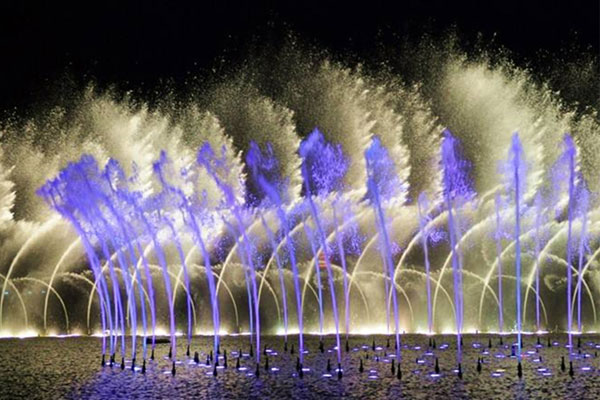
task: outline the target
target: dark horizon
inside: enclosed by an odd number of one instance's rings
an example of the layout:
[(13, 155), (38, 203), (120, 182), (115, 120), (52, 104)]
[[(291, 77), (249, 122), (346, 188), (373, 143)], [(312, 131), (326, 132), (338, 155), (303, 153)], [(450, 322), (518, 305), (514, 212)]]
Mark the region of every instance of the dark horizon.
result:
[(130, 2), (124, 5), (90, 4), (85, 5), (49, 4), (38, 6), (11, 1), (1, 4), (0, 38), (4, 59), (1, 68), (0, 89), (3, 93), (0, 110), (6, 111), (16, 108), (19, 113), (51, 94), (62, 80), (74, 79), (76, 86), (92, 81), (103, 87), (114, 85), (125, 90), (149, 90), (166, 81), (181, 85), (190, 77), (210, 74), (210, 69), (223, 60), (234, 63), (242, 60), (250, 43), (274, 41), (291, 32), (301, 40), (347, 58), (353, 57), (364, 60), (376, 55), (377, 47), (394, 47), (402, 40), (417, 41), (424, 34), (439, 36), (449, 31), (456, 31), (465, 43), (476, 43), (480, 32), (484, 43), (490, 42), (507, 49), (518, 62), (534, 62), (545, 53), (552, 57), (569, 57), (568, 52), (597, 55), (599, 51), (599, 2), (580, 2), (576, 4), (532, 2), (510, 3), (504, 2), (482, 3), (471, 1), (453, 4), (439, 0), (424, 2), (410, 0), (392, 4), (376, 1), (360, 8), (349, 5), (261, 2), (253, 5), (229, 1), (204, 4), (189, 2), (178, 6), (155, 1), (148, 5), (141, 1)]

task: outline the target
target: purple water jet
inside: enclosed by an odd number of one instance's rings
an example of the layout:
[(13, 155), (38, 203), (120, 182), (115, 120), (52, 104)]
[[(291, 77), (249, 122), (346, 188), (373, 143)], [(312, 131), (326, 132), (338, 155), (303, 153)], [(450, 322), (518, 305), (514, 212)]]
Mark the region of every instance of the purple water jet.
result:
[(460, 367), (462, 360), (463, 299), (462, 276), (462, 258), (457, 245), (460, 237), (459, 228), (458, 217), (455, 213), (455, 208), (458, 210), (460, 202), (468, 200), (475, 194), (471, 187), (471, 183), (468, 177), (468, 170), (469, 164), (459, 156), (460, 150), (458, 140), (453, 136), (449, 130), (445, 130), (442, 145), (442, 158), (444, 195), (444, 199), (448, 216), (448, 234), (450, 241), (452, 266), (454, 286), (454, 293), (456, 320), (457, 350), (457, 361)]
[[(389, 237), (386, 219), (382, 206), (382, 202), (389, 202), (393, 201), (394, 195), (405, 190), (405, 184), (399, 180), (396, 173), (395, 166), (386, 149), (382, 146), (380, 141), (377, 137), (373, 137), (371, 144), (365, 152), (365, 157), (367, 168), (367, 198), (374, 209), (381, 247), (381, 253), (386, 280), (389, 280), (389, 289), (391, 293), (393, 307), (394, 317), (396, 359), (398, 360), (398, 368), (400, 368), (401, 356), (401, 349), (398, 302), (394, 280), (395, 274), (395, 270), (393, 262), (391, 245)], [(386, 297), (386, 305), (389, 299)]]

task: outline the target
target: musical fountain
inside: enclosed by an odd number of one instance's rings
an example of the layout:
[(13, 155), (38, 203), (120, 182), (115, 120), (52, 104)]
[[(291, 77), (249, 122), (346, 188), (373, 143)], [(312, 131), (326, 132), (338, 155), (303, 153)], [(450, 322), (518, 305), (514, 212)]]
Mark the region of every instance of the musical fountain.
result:
[[(597, 156), (585, 148), (594, 144), (595, 119), (565, 117), (543, 89), (523, 86), (528, 77), (457, 59), (445, 65), (441, 92), (448, 95), (428, 105), (418, 88), (378, 86), (359, 73), (325, 61), (300, 80), (283, 105), (241, 83), (218, 88), (211, 111), (203, 112), (194, 104), (170, 119), (158, 112), (127, 107), (90, 89), (72, 130), (94, 128), (106, 137), (84, 140), (83, 150), (69, 150), (35, 181), (39, 197), (53, 213), (31, 231), (11, 219), (15, 196), (9, 170), (0, 177), (0, 210), (6, 215), (0, 227), (28, 233), (9, 262), (0, 296), (0, 330), (19, 337), (6, 322), (30, 332), (31, 309), (26, 306), (32, 289), (42, 287), (41, 336), (62, 328), (61, 345), (51, 350), (52, 358), (86, 372), (71, 397), (232, 395), (313, 397), (314, 393), (341, 396), (448, 394), (459, 397), (501, 395), (507, 381), (515, 384), (513, 395), (543, 396), (545, 385), (560, 382), (551, 394), (590, 393), (598, 374), (595, 295), (598, 251)], [(44, 246), (60, 250), (46, 258), (52, 269), (46, 278), (18, 272), (18, 267), (41, 256)], [(63, 300), (60, 280), (88, 287), (83, 308), (75, 295)], [(74, 308), (84, 309), (85, 321), (74, 321), (87, 335), (71, 339)], [(55, 318), (57, 308), (65, 318), (64, 326)], [(27, 354), (36, 370), (38, 354)], [(42, 337), (37, 348), (52, 345)], [(107, 151), (93, 145), (99, 139)]]

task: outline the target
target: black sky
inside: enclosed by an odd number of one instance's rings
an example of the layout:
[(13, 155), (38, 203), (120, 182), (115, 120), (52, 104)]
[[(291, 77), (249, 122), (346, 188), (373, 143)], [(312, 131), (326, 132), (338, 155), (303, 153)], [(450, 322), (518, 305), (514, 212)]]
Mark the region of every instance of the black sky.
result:
[(132, 1), (125, 4), (81, 1), (75, 4), (34, 3), (9, 0), (0, 4), (0, 109), (25, 108), (46, 92), (50, 86), (67, 73), (84, 81), (91, 78), (103, 85), (115, 83), (125, 87), (152, 86), (164, 78), (182, 82), (190, 74), (200, 74), (220, 57), (234, 58), (252, 38), (267, 32), (271, 35), (280, 35), (289, 29), (305, 40), (336, 52), (367, 56), (376, 44), (386, 40), (382, 32), (418, 37), (425, 29), (440, 33), (454, 25), (466, 38), (475, 37), (478, 32), (489, 38), (496, 32), (496, 41), (506, 47), (517, 56), (527, 58), (541, 49), (557, 53), (574, 46), (597, 54), (599, 50), (599, 1), (468, 1), (459, 3), (451, 1), (403, 1), (323, 2), (307, 1), (295, 2), (275, 1), (271, 2), (199, 1), (182, 2)]

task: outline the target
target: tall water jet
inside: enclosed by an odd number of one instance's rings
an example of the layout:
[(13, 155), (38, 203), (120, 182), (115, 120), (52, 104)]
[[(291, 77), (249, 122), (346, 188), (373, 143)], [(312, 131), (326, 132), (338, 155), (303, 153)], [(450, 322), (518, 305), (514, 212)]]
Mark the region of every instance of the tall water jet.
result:
[(503, 295), (503, 283), (502, 260), (502, 245), (501, 241), (503, 236), (503, 232), (500, 213), (502, 201), (499, 192), (496, 192), (495, 199), (495, 220), (496, 228), (494, 236), (496, 247), (498, 292), (498, 331), (503, 334), (504, 328), (504, 318)]
[(427, 307), (427, 313), (428, 333), (432, 335), (433, 331), (432, 311), (431, 298), (430, 265), (428, 246), (428, 237), (427, 224), (429, 219), (427, 217), (427, 197), (424, 191), (419, 195), (418, 202), (418, 212), (420, 233), (424, 255), (424, 260), (426, 276)]
[[(94, 206), (94, 201), (89, 194), (81, 196), (82, 202), (73, 196), (69, 191), (73, 189), (69, 187), (63, 187), (57, 196), (60, 196), (63, 202), (73, 209), (73, 218), (72, 223), (76, 226), (80, 224), (85, 227), (86, 233), (96, 246), (100, 246), (102, 239), (98, 234), (95, 225), (89, 217), (91, 210)], [(123, 348), (124, 344), (124, 329), (123, 312), (120, 289), (114, 268), (112, 263), (109, 259), (105, 261), (105, 266), (103, 269), (99, 260), (98, 270), (107, 269), (112, 289), (113, 305), (114, 306), (113, 313), (114, 319), (113, 323), (114, 329), (111, 340), (112, 344), (111, 359), (113, 359), (117, 349), (119, 333), (120, 328), (122, 343), (121, 351), (124, 352)], [(103, 241), (102, 251), (104, 256), (110, 258)], [(75, 166), (69, 173), (74, 173)]]
[[(116, 250), (118, 260), (121, 267), (122, 277), (125, 283), (129, 309), (132, 341), (131, 347), (132, 359), (135, 360), (137, 348), (136, 346), (137, 332), (137, 309), (135, 297), (135, 288), (131, 280), (129, 265), (135, 266), (136, 260), (135, 253), (132, 246), (132, 239), (128, 228), (128, 224), (125, 218), (125, 213), (121, 210), (120, 198), (118, 195), (117, 185), (122, 185), (125, 176), (118, 163), (111, 160), (107, 163), (104, 172), (102, 176), (108, 184), (107, 193), (102, 196), (107, 205), (111, 215), (116, 219), (116, 228), (119, 236), (114, 235), (115, 239), (112, 246), (119, 246)], [(123, 255), (123, 251), (128, 257), (129, 263)], [(147, 338), (143, 337), (144, 343)], [(125, 250), (121, 250), (124, 246)]]
[[(145, 309), (144, 294), (144, 288), (140, 271), (140, 265), (143, 265), (145, 273), (147, 293), (150, 311), (151, 335), (151, 350), (153, 355), (156, 343), (156, 305), (154, 292), (153, 281), (145, 251), (142, 247), (142, 241), (145, 235), (141, 234), (137, 225), (132, 218), (136, 213), (132, 210), (133, 198), (138, 195), (129, 192), (126, 186), (120, 188), (115, 193), (119, 200), (119, 204), (122, 209), (122, 213), (128, 217), (126, 226), (129, 232), (128, 234), (135, 245), (135, 249), (130, 247), (131, 260), (135, 259), (135, 251), (140, 259), (135, 263), (133, 279), (137, 281), (142, 313), (142, 319), (144, 332), (143, 345), (143, 358), (145, 361), (147, 354), (147, 318)], [(121, 179), (124, 180), (123, 174), (121, 172)]]
[(187, 325), (187, 342), (188, 354), (191, 343), (193, 323), (192, 318), (192, 302), (188, 269), (181, 243), (177, 231), (171, 222), (165, 218), (163, 222), (167, 227), (172, 236), (172, 240), (175, 245), (180, 262), (184, 277), (184, 286), (186, 293), (186, 297)]
[[(130, 266), (137, 272), (135, 250), (132, 244), (137, 242), (137, 234), (131, 223), (131, 219), (135, 212), (128, 201), (128, 191), (125, 176), (119, 165), (113, 160), (108, 161), (103, 172), (99, 171), (96, 161), (91, 156), (84, 156), (79, 162), (70, 164), (54, 181), (49, 181), (46, 185), (53, 185), (63, 203), (68, 203), (72, 210), (70, 213), (76, 213), (94, 236), (103, 255), (113, 286), (115, 327), (120, 324), (121, 342), (121, 352), (124, 358), (125, 348), (125, 315), (120, 294), (120, 289), (113, 261), (115, 256), (119, 266), (127, 297), (128, 319), (131, 325), (132, 359), (136, 359), (137, 317), (137, 303), (135, 299), (135, 288)], [(81, 236), (83, 241), (87, 243), (86, 234), (80, 227), (75, 218), (69, 218)], [(146, 328), (145, 307), (142, 311), (142, 321), (145, 336)], [(99, 268), (91, 258), (91, 266), (93, 270)], [(103, 285), (99, 279), (100, 291)], [(141, 296), (141, 287), (138, 283), (138, 288)], [(97, 271), (101, 277), (103, 271)], [(174, 334), (174, 323), (171, 330)], [(110, 358), (114, 358), (114, 351)], [(141, 304), (143, 308), (143, 296)], [(113, 252), (109, 251), (112, 246)]]
[(246, 287), (248, 308), (249, 328), (250, 350), (251, 356), (253, 356), (253, 352), (252, 348), (255, 334), (255, 322), (254, 304), (255, 302), (251, 282), (251, 278), (247, 261), (248, 253), (244, 250), (246, 250), (242, 244), (240, 239), (241, 233), (227, 219), (223, 218), (223, 223), (229, 233), (234, 238), (234, 245), (237, 250), (242, 269), (244, 273), (244, 279)]
[[(290, 226), (285, 212), (283, 207), (281, 193), (286, 193), (281, 187), (282, 183), (278, 177), (266, 174), (264, 168), (260, 168), (265, 164), (273, 168), (277, 160), (273, 157), (268, 156), (272, 153), (267, 146), (267, 155), (262, 154), (258, 146), (252, 141), (247, 157), (247, 161), (255, 180), (260, 186), (270, 201), (274, 204), (286, 245), (291, 266), (296, 302), (296, 310), (299, 334), (298, 336), (299, 344), (299, 359), (300, 369), (302, 368), (304, 353), (302, 300), (301, 295), (299, 279), (299, 273), (296, 260), (296, 254), (290, 233)], [(264, 158), (270, 159), (266, 164), (262, 162)], [(270, 181), (267, 176), (271, 177)]]
[[(374, 136), (369, 147), (365, 151), (365, 156), (367, 172), (367, 193), (366, 197), (374, 210), (380, 241), (380, 247), (386, 280), (389, 280), (391, 293), (394, 317), (396, 360), (401, 363), (401, 351), (398, 303), (394, 279), (395, 273), (391, 245), (386, 218), (382, 205), (384, 201), (388, 206), (395, 205), (402, 206), (402, 204), (393, 204), (397, 194), (407, 190), (407, 185), (398, 178), (395, 166), (387, 151), (382, 145), (378, 137)], [(387, 296), (385, 302), (389, 302)]]
[(83, 228), (72, 213), (68, 210), (68, 206), (63, 200), (64, 198), (57, 186), (62, 183), (56, 177), (54, 180), (48, 181), (45, 185), (38, 189), (37, 194), (42, 197), (45, 201), (71, 223), (73, 227), (80, 236), (84, 246), (85, 252), (98, 285), (97, 293), (100, 307), (102, 333), (102, 356), (104, 359), (106, 352), (106, 342), (107, 322), (108, 320), (109, 344), (109, 348), (110, 356), (115, 352), (113, 336), (115, 331), (113, 326), (112, 311), (108, 289), (101, 269), (100, 262), (88, 237)]
[(577, 320), (578, 332), (582, 333), (583, 329), (582, 324), (582, 293), (583, 271), (583, 264), (587, 249), (588, 233), (587, 229), (588, 221), (589, 193), (582, 179), (577, 190), (577, 213), (580, 220), (581, 227), (580, 227), (578, 267), (578, 276), (576, 288), (577, 292)]
[[(148, 200), (142, 198), (141, 193), (129, 192), (124, 172), (116, 161), (109, 160), (105, 168), (105, 176), (113, 175), (118, 181), (120, 185), (119, 191), (120, 195), (119, 197), (124, 203), (119, 203), (118, 207), (123, 207), (129, 218), (136, 217), (141, 229), (145, 230), (145, 235), (150, 237), (154, 251), (158, 259), (163, 276), (165, 291), (169, 304), (169, 313), (171, 344), (170, 352), (171, 358), (174, 364), (177, 357), (175, 335), (176, 330), (175, 315), (175, 307), (173, 303), (173, 295), (168, 268), (167, 258), (164, 252), (159, 238), (161, 227), (161, 218), (159, 212), (153, 213), (152, 207), (148, 207)], [(114, 205), (107, 201), (108, 208), (116, 215), (118, 214)], [(117, 221), (121, 222), (124, 226), (128, 225), (122, 219), (117, 217)], [(109, 266), (111, 265), (111, 257), (106, 255)], [(150, 199), (150, 204), (157, 206), (154, 201)], [(104, 221), (100, 214), (98, 217), (100, 221)], [(109, 239), (113, 236), (109, 233)]]
[[(142, 327), (143, 331), (142, 344), (142, 349), (143, 359), (145, 359), (147, 354), (147, 319), (142, 280), (139, 276), (139, 266), (140, 262), (137, 261), (136, 250), (139, 253), (140, 261), (147, 264), (138, 239), (138, 235), (131, 223), (130, 218), (125, 218), (129, 213), (127, 198), (128, 191), (121, 188), (116, 189), (111, 183), (110, 187), (114, 196), (116, 196), (115, 202), (120, 210), (121, 215), (124, 217), (122, 226), (127, 242), (127, 246), (130, 262), (133, 268), (132, 285), (137, 282), (138, 292), (142, 317)], [(155, 322), (154, 299), (153, 288), (149, 287), (149, 297), (153, 327)], [(135, 361), (136, 357), (134, 344), (132, 344), (132, 368), (135, 368)], [(117, 167), (115, 172), (119, 175), (121, 181), (124, 177), (120, 168)], [(133, 323), (132, 332), (136, 335), (137, 331)], [(152, 332), (153, 348), (154, 346), (154, 327)], [(134, 309), (136, 304), (133, 304)]]
[(535, 220), (535, 239), (534, 256), (535, 262), (534, 266), (535, 276), (535, 288), (536, 292), (535, 305), (536, 329), (539, 333), (541, 330), (540, 307), (541, 294), (540, 296), (540, 255), (541, 237), (542, 233), (541, 229), (542, 225), (542, 211), (543, 206), (541, 193), (537, 192), (535, 199), (535, 211), (536, 215)]
[[(213, 322), (213, 350), (216, 355), (219, 347), (220, 315), (215, 281), (209, 253), (200, 228), (200, 223), (204, 221), (204, 227), (206, 231), (211, 219), (208, 211), (207, 198), (201, 199), (195, 191), (187, 196), (182, 189), (170, 183), (168, 177), (175, 175), (170, 162), (165, 152), (161, 152), (160, 159), (153, 164), (153, 169), (162, 184), (163, 190), (162, 196), (166, 204), (178, 210), (183, 225), (191, 231), (193, 240), (200, 249), (205, 266), (205, 274), (208, 285), (211, 304), (211, 311)], [(190, 184), (194, 184), (192, 177), (198, 176), (190, 171), (186, 171), (182, 174), (188, 178), (186, 183)], [(188, 294), (188, 304), (191, 301)], [(184, 263), (185, 259), (181, 261)]]
[(210, 144), (206, 143), (199, 151), (197, 157), (198, 164), (204, 167), (208, 173), (212, 178), (224, 195), (224, 201), (237, 223), (241, 238), (241, 244), (239, 240), (237, 245), (242, 245), (246, 255), (246, 264), (248, 268), (250, 281), (253, 305), (253, 311), (255, 327), (256, 352), (256, 364), (259, 365), (260, 361), (260, 315), (258, 293), (252, 247), (242, 216), (242, 208), (232, 186), (227, 182), (232, 169), (227, 160), (226, 148), (222, 147), (219, 155), (215, 154)]
[(566, 293), (567, 313), (567, 323), (569, 360), (572, 360), (573, 345), (572, 336), (572, 272), (571, 268), (572, 256), (572, 248), (571, 244), (572, 238), (572, 227), (575, 197), (575, 162), (576, 152), (575, 145), (570, 135), (565, 134), (564, 139), (564, 144), (565, 148), (560, 161), (566, 163), (568, 184), (567, 227), (566, 255), (567, 271)]
[[(254, 186), (253, 192), (248, 191), (246, 195), (248, 205), (254, 206), (258, 215), (272, 250), (272, 256), (275, 260), (279, 279), (283, 309), (284, 335), (285, 348), (287, 347), (288, 331), (288, 317), (287, 294), (284, 277), (283, 264), (277, 246), (277, 239), (273, 230), (264, 216), (272, 209), (273, 204), (269, 198), (268, 194), (259, 181), (263, 174), (278, 182), (278, 188), (285, 192), (288, 186), (287, 182), (282, 182), (279, 160), (276, 158), (273, 146), (269, 141), (266, 145), (265, 154), (263, 155), (257, 143), (251, 140), (245, 160), (247, 167), (252, 171), (249, 176), (248, 183)], [(260, 179), (258, 175), (262, 175)]]
[[(88, 156), (83, 156), (80, 162), (72, 164), (72, 174), (69, 179), (69, 184), (65, 188), (88, 199), (89, 203), (85, 204), (75, 203), (80, 206), (79, 211), (86, 221), (97, 240), (107, 263), (113, 286), (113, 292), (115, 299), (115, 327), (120, 323), (121, 337), (121, 357), (125, 357), (126, 347), (125, 338), (126, 334), (125, 313), (119, 285), (113, 260), (113, 255), (117, 256), (122, 278), (125, 283), (128, 305), (133, 319), (135, 305), (131, 307), (132, 294), (125, 263), (122, 257), (118, 241), (123, 240), (112, 227), (111, 223), (122, 225), (122, 221), (115, 210), (107, 193), (102, 191), (108, 191), (106, 178), (108, 170), (112, 168), (118, 169), (117, 165), (112, 162), (107, 163), (104, 173), (100, 172), (94, 159)], [(114, 254), (109, 251), (109, 244), (114, 250)], [(73, 181), (79, 181), (73, 187)], [(136, 352), (134, 347), (131, 352)], [(69, 198), (74, 201), (73, 197)], [(102, 212), (106, 211), (106, 215)]]
[(176, 321), (171, 280), (169, 276), (167, 259), (161, 245), (157, 230), (146, 216), (142, 207), (139, 203), (138, 197), (132, 197), (132, 204), (133, 209), (150, 239), (155, 253), (158, 259), (163, 278), (163, 283), (168, 303), (169, 315), (170, 350), (171, 358), (173, 361), (173, 374), (175, 370), (175, 361), (177, 356), (176, 349)]
[(318, 208), (313, 197), (321, 198), (335, 190), (341, 190), (341, 183), (349, 165), (344, 157), (340, 145), (336, 146), (326, 143), (321, 133), (316, 129), (301, 143), (299, 153), (302, 159), (301, 169), (304, 182), (305, 195), (321, 246), (321, 251), (325, 261), (329, 284), (336, 335), (336, 350), (338, 362), (338, 376), (341, 376), (341, 346), (339, 332), (339, 322), (337, 302), (335, 291), (333, 274), (331, 264), (331, 258), (324, 228)]
[(457, 352), (457, 361), (460, 372), (462, 360), (462, 343), (463, 309), (462, 266), (462, 257), (459, 253), (457, 245), (460, 235), (458, 228), (458, 217), (455, 212), (461, 202), (469, 199), (475, 195), (468, 177), (468, 171), (469, 164), (459, 156), (460, 149), (458, 141), (447, 128), (444, 132), (444, 138), (442, 144), (443, 190), (444, 199), (448, 216), (448, 230), (450, 242), (454, 289), (455, 312), (456, 318)]
[(516, 314), (517, 336), (517, 359), (520, 365), (521, 361), (522, 336), (521, 317), (521, 259), (521, 223), (522, 195), (524, 191), (526, 183), (526, 167), (524, 159), (523, 149), (517, 132), (513, 135), (509, 158), (512, 166), (512, 176), (513, 178), (511, 188), (514, 192), (515, 222), (514, 234), (515, 246), (515, 267), (516, 289)]
[[(344, 211), (344, 205), (340, 195), (338, 193), (338, 197), (332, 201), (333, 222), (334, 226), (338, 252), (342, 269), (343, 279), (344, 305), (345, 331), (346, 344), (348, 341), (348, 336), (350, 332), (350, 303), (348, 283), (348, 278), (346, 260), (346, 256), (344, 246), (344, 237), (345, 231), (339, 229), (340, 221), (337, 216), (338, 208), (341, 208), (342, 212)], [(342, 221), (346, 220), (342, 217)], [(337, 205), (343, 203), (339, 206)]]

